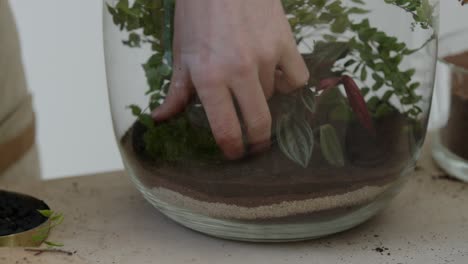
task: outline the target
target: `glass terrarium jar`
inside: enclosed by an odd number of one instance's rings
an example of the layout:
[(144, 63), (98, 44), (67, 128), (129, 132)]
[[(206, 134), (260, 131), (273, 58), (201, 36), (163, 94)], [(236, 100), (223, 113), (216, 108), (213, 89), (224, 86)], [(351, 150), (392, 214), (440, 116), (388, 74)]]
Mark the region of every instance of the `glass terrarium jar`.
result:
[(152, 0), (142, 1), (108, 0), (104, 9), (104, 36), (108, 84), (115, 131), (125, 165), (132, 179), (148, 201), (170, 218), (189, 228), (223, 238), (254, 241), (279, 241), (300, 240), (324, 236), (354, 227), (378, 213), (395, 195), (414, 168), (425, 137), (434, 80), (438, 19), (438, 1), (420, 0), (393, 1), (383, 0), (358, 0), (329, 1), (282, 0), (283, 6), (297, 42), (297, 47), (306, 63), (311, 77), (307, 85), (288, 94), (274, 93), (268, 102), (272, 118), (271, 147), (260, 153), (250, 153), (246, 142), (244, 158), (236, 160), (225, 159), (212, 134), (203, 106), (195, 93), (184, 110), (174, 117), (162, 122), (153, 122), (150, 113), (164, 101), (169, 89), (172, 71), (172, 47), (174, 0)]
[(436, 99), (439, 106), (438, 111), (440, 127), (435, 136), (433, 147), (433, 156), (437, 163), (442, 168), (452, 176), (464, 181), (468, 182), (468, 146), (465, 142), (466, 133), (468, 132), (468, 112), (464, 111), (468, 109), (468, 30), (464, 30), (455, 32), (440, 38), (439, 45), (439, 56), (440, 60), (438, 74), (438, 88), (439, 95)]

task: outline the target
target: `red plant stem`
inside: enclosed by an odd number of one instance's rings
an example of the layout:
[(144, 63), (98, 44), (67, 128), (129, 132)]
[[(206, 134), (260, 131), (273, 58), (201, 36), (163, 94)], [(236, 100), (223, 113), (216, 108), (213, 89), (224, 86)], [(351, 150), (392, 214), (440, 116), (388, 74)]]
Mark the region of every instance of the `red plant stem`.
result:
[(367, 129), (374, 135), (376, 134), (375, 129), (373, 125), (372, 118), (367, 107), (365, 100), (360, 91), (359, 88), (355, 82), (351, 77), (345, 75), (341, 78), (346, 91), (350, 105), (354, 112), (356, 113), (357, 117), (363, 126)]

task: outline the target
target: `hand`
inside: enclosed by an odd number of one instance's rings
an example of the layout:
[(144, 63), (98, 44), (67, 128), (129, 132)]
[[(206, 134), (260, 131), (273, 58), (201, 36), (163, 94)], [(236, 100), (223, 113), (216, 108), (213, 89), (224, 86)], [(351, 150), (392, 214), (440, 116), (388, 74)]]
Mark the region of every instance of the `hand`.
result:
[(227, 158), (234, 159), (242, 157), (245, 152), (240, 122), (235, 109), (234, 98), (239, 106), (248, 142), (254, 152), (269, 146), (270, 142), (272, 120), (267, 101), (275, 92), (288, 93), (305, 85), (309, 78), (309, 73), (302, 57), (298, 51), (296, 44), (280, 0), (177, 0), (176, 5), (175, 26), (173, 52), (174, 56), (174, 69), (171, 86), (165, 102), (153, 112), (153, 118), (157, 121), (163, 121), (184, 110), (193, 94), (197, 93), (205, 109), (214, 137)]

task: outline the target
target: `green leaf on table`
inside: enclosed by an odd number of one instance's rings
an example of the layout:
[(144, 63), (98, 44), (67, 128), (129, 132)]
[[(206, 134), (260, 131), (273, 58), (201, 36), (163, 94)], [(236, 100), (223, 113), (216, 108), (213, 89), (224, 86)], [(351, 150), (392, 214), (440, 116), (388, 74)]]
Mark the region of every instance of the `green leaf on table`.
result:
[(53, 211), (49, 210), (37, 210), (41, 215), (47, 218), (49, 218), (53, 215)]
[(56, 242), (46, 241), (44, 241), (44, 245), (45, 244), (50, 247), (63, 247), (64, 245), (64, 244)]
[(54, 214), (50, 219), (52, 222), (52, 226), (50, 227), (54, 227), (60, 225), (64, 220), (64, 215), (62, 214)]
[(335, 129), (332, 125), (327, 124), (320, 127), (320, 142), (322, 153), (326, 160), (332, 165), (338, 167), (342, 167), (345, 165), (344, 154)]
[(305, 168), (309, 165), (313, 150), (314, 144), (314, 137), (313, 132), (309, 124), (304, 120), (298, 120), (294, 118), (286, 116), (282, 116), (277, 123), (276, 134), (279, 146), (283, 153), (290, 159)]
[(41, 242), (47, 239), (50, 229), (49, 227), (45, 227), (38, 231), (37, 232), (37, 233), (32, 236), (32, 240), (35, 242)]

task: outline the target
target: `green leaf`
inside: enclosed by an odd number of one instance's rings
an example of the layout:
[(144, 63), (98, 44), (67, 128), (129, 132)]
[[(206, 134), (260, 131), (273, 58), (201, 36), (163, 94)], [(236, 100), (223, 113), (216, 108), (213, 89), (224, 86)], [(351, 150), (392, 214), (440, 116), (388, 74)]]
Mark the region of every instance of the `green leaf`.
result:
[(47, 234), (37, 234), (32, 236), (32, 240), (35, 242), (40, 242), (44, 241), (47, 237)]
[(330, 112), (329, 117), (330, 119), (334, 121), (338, 121), (349, 122), (353, 117), (353, 113), (347, 104), (346, 104), (343, 103), (338, 105)]
[(141, 47), (141, 36), (136, 33), (132, 32), (131, 34), (130, 32), (129, 38), (128, 40), (124, 40), (123, 43), (123, 44), (133, 48), (136, 47)]
[(365, 87), (361, 89), (362, 96), (365, 97), (369, 94), (370, 90), (370, 89), (369, 87)]
[(366, 81), (367, 77), (367, 71), (366, 67), (362, 67), (361, 72), (361, 73), (360, 77), (361, 81)]
[(57, 214), (53, 216), (49, 219), (52, 221), (52, 225), (51, 228), (55, 227), (59, 225), (64, 221), (64, 217), (63, 214)]
[(393, 107), (387, 103), (381, 103), (377, 108), (377, 112), (376, 110), (375, 117), (378, 118), (382, 118), (391, 114), (396, 110)]
[(142, 113), (142, 111), (140, 107), (136, 105), (131, 105), (127, 107), (130, 109), (131, 109), (133, 115), (137, 117), (141, 115)]
[(360, 4), (363, 5), (366, 3), (362, 0), (350, 0), (354, 3)]
[(394, 91), (390, 90), (388, 92), (387, 90), (382, 98), (382, 101), (386, 102), (390, 100), (390, 98), (394, 95)]
[(279, 146), (282, 151), (287, 157), (301, 166), (307, 168), (309, 164), (312, 154), (314, 145), (314, 137), (313, 132), (309, 124), (304, 120), (298, 120), (291, 117), (284, 116), (278, 120), (276, 131), (277, 138)]
[(344, 167), (345, 163), (343, 151), (336, 132), (335, 128), (328, 124), (320, 127), (320, 140), (322, 153), (324, 157), (329, 163), (330, 165), (338, 167)]
[(47, 218), (49, 218), (53, 215), (53, 211), (49, 210), (37, 210), (41, 215)]
[(350, 23), (346, 16), (341, 16), (337, 17), (334, 23), (332, 23), (331, 27), (331, 31), (334, 33), (344, 33), (348, 28), (350, 24)]
[(316, 109), (316, 95), (311, 89), (307, 88), (303, 90), (301, 94), (301, 98), (304, 105), (311, 113), (315, 113)]
[(369, 10), (366, 10), (361, 8), (355, 7), (350, 8), (347, 12), (349, 14), (368, 14), (369, 12)]
[(62, 247), (65, 245), (61, 243), (48, 241), (44, 241), (45, 244), (50, 247)]
[(154, 128), (155, 124), (155, 123), (151, 116), (147, 114), (143, 114), (139, 116), (139, 120), (145, 127), (149, 129)]
[(337, 41), (337, 37), (329, 34), (324, 34), (326, 35), (323, 35), (324, 40), (328, 41), (329, 42), (335, 42)]
[(344, 65), (344, 67), (348, 67), (351, 66), (357, 62), (353, 59), (351, 59), (347, 61)]

